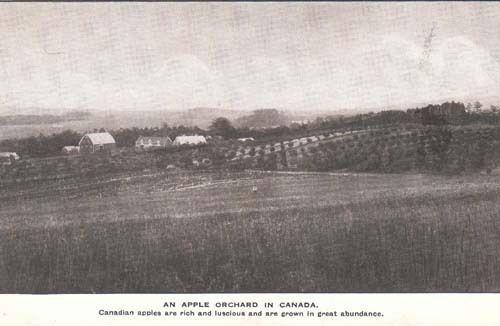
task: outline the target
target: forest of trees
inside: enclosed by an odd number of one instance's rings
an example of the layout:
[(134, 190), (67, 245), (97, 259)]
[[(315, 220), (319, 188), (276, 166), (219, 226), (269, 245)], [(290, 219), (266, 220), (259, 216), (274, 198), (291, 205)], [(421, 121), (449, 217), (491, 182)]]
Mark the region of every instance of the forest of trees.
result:
[(8, 139), (0, 142), (0, 151), (15, 152), (23, 158), (36, 157), (45, 157), (59, 155), (61, 154), (61, 150), (64, 146), (73, 145), (77, 145), (83, 134), (69, 130), (48, 136), (42, 135), (18, 139)]
[(386, 110), (375, 113), (371, 112), (347, 117), (331, 117), (319, 118), (307, 125), (309, 128), (326, 129), (330, 128), (334, 129), (343, 128), (364, 128), (372, 126), (388, 126), (405, 124), (428, 125), (467, 125), (476, 123), (493, 124), (500, 124), (500, 111), (497, 107), (492, 105), (489, 109), (483, 109), (481, 102), (469, 103), (467, 106), (460, 102), (455, 102), (451, 101), (436, 105), (429, 105), (425, 107), (409, 109), (405, 111), (401, 110)]

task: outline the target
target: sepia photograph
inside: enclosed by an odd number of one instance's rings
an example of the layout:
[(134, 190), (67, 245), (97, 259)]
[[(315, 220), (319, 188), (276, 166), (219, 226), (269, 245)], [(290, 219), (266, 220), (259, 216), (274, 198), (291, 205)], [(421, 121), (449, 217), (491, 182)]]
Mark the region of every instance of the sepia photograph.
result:
[(0, 3), (0, 294), (79, 294), (348, 293), (500, 293), (500, 3), (496, 2), (126, 2), (42, 3)]

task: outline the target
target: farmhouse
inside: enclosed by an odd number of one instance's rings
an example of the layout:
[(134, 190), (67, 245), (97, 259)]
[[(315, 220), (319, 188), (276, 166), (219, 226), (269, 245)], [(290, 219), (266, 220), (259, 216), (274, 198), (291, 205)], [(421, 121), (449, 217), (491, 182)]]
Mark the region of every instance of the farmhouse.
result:
[(109, 153), (113, 152), (116, 148), (116, 144), (114, 139), (112, 135), (107, 132), (103, 132), (99, 133), (90, 133), (83, 136), (79, 143), (80, 153), (84, 154), (97, 153)]
[(0, 152), (0, 165), (8, 165), (12, 164), (15, 161), (19, 160), (20, 158), (17, 153), (13, 152)]
[(165, 148), (172, 145), (172, 140), (168, 137), (151, 137), (141, 136), (136, 140), (135, 145), (136, 149), (142, 149), (146, 150), (150, 149)]
[(64, 146), (62, 149), (62, 153), (65, 155), (75, 155), (79, 154), (80, 150), (79, 146)]
[(197, 135), (189, 136), (183, 135), (175, 138), (174, 143), (174, 145), (178, 146), (183, 145), (195, 145), (206, 144), (207, 142), (204, 136)]

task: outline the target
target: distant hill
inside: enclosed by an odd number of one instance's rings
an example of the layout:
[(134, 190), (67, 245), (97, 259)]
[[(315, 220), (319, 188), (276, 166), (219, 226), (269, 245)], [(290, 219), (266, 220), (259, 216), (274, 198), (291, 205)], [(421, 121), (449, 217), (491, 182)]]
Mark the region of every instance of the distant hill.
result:
[(201, 128), (207, 128), (212, 122), (214, 120), (219, 117), (224, 117), (232, 121), (233, 120), (237, 119), (245, 114), (245, 112), (237, 110), (216, 108), (198, 107), (181, 112), (175, 112), (171, 114), (167, 122), (170, 124), (174, 124), (190, 126), (197, 126)]
[(59, 115), (46, 114), (38, 115), (33, 114), (23, 115), (10, 115), (0, 116), (0, 126), (30, 125), (39, 124), (47, 124), (58, 123), (67, 121), (84, 120), (90, 118), (91, 114), (87, 112), (77, 111), (72, 111), (65, 114)]
[(121, 128), (129, 128), (160, 127), (165, 123), (171, 126), (176, 126), (183, 125), (187, 127), (197, 126), (203, 129), (207, 129), (214, 119), (218, 117), (225, 117), (232, 121), (237, 118), (244, 115), (245, 111), (215, 108), (194, 108), (184, 111), (95, 111), (85, 119), (79, 120), (75, 117), (74, 113), (70, 113), (62, 115), (51, 114), (41, 115), (32, 114), (26, 115), (10, 115), (0, 116), (0, 139), (21, 138), (32, 136), (36, 136), (40, 134), (47, 135), (55, 133), (59, 133), (65, 130), (73, 130), (79, 132), (87, 132), (96, 129), (117, 130)]
[(276, 109), (261, 109), (257, 110), (254, 110), (250, 115), (246, 115), (235, 119), (234, 124), (236, 127), (243, 128), (266, 128), (287, 125), (291, 123), (294, 119), (293, 117), (283, 111), (280, 111)]

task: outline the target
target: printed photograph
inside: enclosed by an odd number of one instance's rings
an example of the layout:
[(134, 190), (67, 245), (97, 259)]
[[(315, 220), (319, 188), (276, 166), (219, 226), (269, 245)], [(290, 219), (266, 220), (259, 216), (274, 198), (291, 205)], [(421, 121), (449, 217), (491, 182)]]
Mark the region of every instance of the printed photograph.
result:
[(0, 3), (0, 294), (209, 293), (448, 293), (500, 292), (500, 2), (461, 2), (163, 2)]

